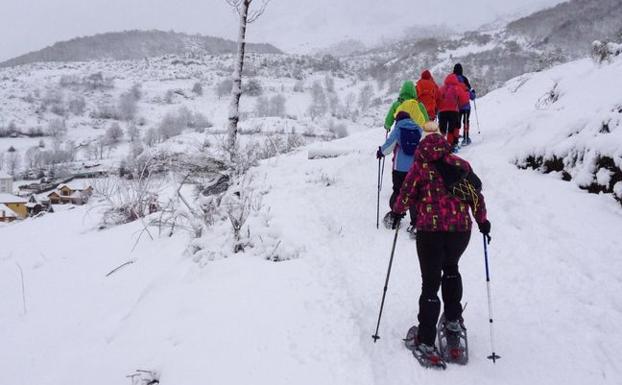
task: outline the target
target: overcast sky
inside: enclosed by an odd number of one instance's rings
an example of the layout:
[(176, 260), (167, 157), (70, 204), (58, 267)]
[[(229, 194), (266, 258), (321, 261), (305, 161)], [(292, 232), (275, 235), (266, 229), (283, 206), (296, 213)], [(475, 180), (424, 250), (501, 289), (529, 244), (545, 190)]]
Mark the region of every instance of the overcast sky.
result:
[[(265, 15), (248, 29), (249, 40), (270, 42), (287, 51), (298, 52), (330, 45), (346, 38), (356, 38), (368, 43), (375, 43), (398, 36), (407, 26), (443, 24), (459, 29), (472, 28), (518, 12), (523, 13), (559, 3), (564, 0), (337, 0), (272, 0), (267, 9)], [(51, 45), (55, 42), (98, 33), (134, 29), (158, 29), (235, 38), (237, 33), (236, 16), (223, 0), (1, 0), (0, 12), (0, 61)]]

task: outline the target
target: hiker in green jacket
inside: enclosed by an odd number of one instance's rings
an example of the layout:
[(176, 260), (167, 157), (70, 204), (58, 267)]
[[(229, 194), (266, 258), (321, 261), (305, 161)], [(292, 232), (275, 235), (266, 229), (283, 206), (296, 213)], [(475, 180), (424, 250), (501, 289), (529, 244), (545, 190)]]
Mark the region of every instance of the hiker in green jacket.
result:
[(429, 119), (425, 106), (419, 102), (415, 85), (411, 80), (403, 82), (398, 99), (393, 103), (385, 119), (384, 127), (387, 132), (389, 132), (394, 124), (395, 118), (398, 112), (403, 111), (407, 112), (415, 123), (422, 127)]

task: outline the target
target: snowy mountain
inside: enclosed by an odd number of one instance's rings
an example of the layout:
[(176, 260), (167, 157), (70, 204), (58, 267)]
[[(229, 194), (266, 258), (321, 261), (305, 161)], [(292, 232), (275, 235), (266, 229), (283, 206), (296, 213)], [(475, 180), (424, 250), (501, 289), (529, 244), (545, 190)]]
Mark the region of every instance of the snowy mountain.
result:
[[(497, 350), (502, 357), (494, 367), (486, 357), (490, 352), (482, 240), (476, 229), (460, 264), (467, 308), (464, 315), (469, 334), (470, 362), (466, 367), (450, 366), (444, 373), (420, 368), (401, 340), (416, 319), (417, 293), (421, 285), (415, 247), (405, 231), (400, 232), (378, 343), (372, 339), (393, 236), (392, 231), (375, 229), (377, 164), (373, 151), (386, 139), (380, 127), (365, 128), (335, 142), (314, 144), (261, 162), (249, 171), (246, 181), (224, 194), (223, 203), (236, 196), (249, 197), (248, 218), (241, 230), (246, 251), (233, 254), (234, 234), (228, 215), (218, 214), (209, 230), (197, 237), (189, 221), (147, 226), (170, 212), (185, 212), (181, 203), (172, 210), (155, 213), (143, 220), (98, 231), (106, 197), (96, 195), (88, 207), (59, 207), (55, 213), (9, 225), (0, 224), (3, 252), (0, 258), (1, 322), (0, 371), (4, 383), (15, 385), (143, 383), (155, 380), (162, 384), (383, 384), (444, 383), (510, 384), (620, 384), (622, 367), (614, 358), (621, 340), (617, 328), (622, 321), (619, 273), (622, 269), (620, 229), (622, 208), (610, 195), (589, 195), (578, 188), (591, 176), (606, 181), (594, 154), (611, 157), (618, 170), (622, 168), (620, 74), (621, 56), (603, 64), (580, 60), (516, 78), (478, 101), (479, 115), (472, 118), (472, 144), (459, 154), (470, 162), (482, 180), (494, 239), (489, 249)], [(530, 156), (559, 157), (577, 184), (565, 182), (561, 171), (547, 175), (524, 169), (521, 160)], [(162, 203), (175, 194), (181, 177), (173, 171), (159, 178)], [(388, 210), (390, 174), (388, 164), (381, 196), (382, 210)], [(309, 159), (309, 153), (334, 154), (333, 158)], [(187, 185), (181, 192), (190, 199), (194, 190)], [(374, 118), (380, 120), (385, 109), (376, 109)], [(610, 132), (600, 132), (604, 120)]]
[(622, 38), (622, 0), (573, 0), (549, 9), (538, 12), (511, 22), (505, 26), (492, 26), (482, 29), (452, 36), (451, 38), (434, 37), (421, 39), (416, 37), (378, 48), (350, 59), (355, 65), (367, 68), (370, 75), (382, 80), (396, 83), (405, 78), (419, 79), (422, 69), (431, 69), (438, 82), (442, 82), (445, 74), (451, 72), (454, 63), (461, 62), (472, 83), (481, 95), (499, 87), (507, 80), (525, 73), (547, 69), (553, 65), (588, 56), (593, 40), (617, 40)]
[[(130, 31), (98, 34), (93, 36), (76, 38), (71, 40), (57, 43), (49, 47), (14, 58), (0, 63), (0, 67), (5, 67), (38, 62), (64, 62), (142, 59), (167, 55), (176, 55), (180, 56), (189, 55), (223, 54), (236, 52), (237, 46), (236, 42), (220, 38), (171, 32), (154, 31)], [(249, 53), (281, 53), (279, 49), (269, 44), (248, 44)]]

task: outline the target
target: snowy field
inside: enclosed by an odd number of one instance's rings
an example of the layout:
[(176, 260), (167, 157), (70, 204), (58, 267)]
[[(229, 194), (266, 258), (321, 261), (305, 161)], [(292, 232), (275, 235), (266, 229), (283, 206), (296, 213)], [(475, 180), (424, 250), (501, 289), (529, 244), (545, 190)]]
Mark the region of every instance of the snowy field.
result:
[[(390, 230), (375, 228), (377, 162), (373, 152), (385, 140), (382, 128), (367, 129), (337, 141), (314, 145), (314, 149), (338, 149), (346, 154), (332, 159), (308, 160), (308, 147), (265, 161), (250, 171), (262, 196), (262, 210), (249, 220), (251, 233), (280, 240), (294, 258), (283, 262), (269, 262), (253, 251), (210, 260), (191, 258), (185, 252), (189, 239), (180, 231), (171, 238), (142, 234), (140, 222), (98, 231), (99, 211), (91, 206), (68, 209), (37, 219), (0, 227), (2, 250), (0, 257), (0, 383), (13, 385), (50, 384), (132, 384), (128, 376), (138, 369), (158, 372), (160, 384), (414, 384), (621, 384), (622, 366), (615, 356), (621, 343), (622, 303), (620, 292), (622, 207), (609, 194), (591, 195), (555, 175), (517, 169), (514, 163), (522, 154), (563, 139), (569, 120), (584, 115), (589, 136), (593, 102), (585, 98), (586, 109), (574, 109), (575, 83), (591, 80), (595, 89), (619, 82), (619, 61), (601, 68), (584, 60), (527, 77), (520, 90), (509, 92), (511, 85), (478, 101), (481, 135), (472, 117), (472, 145), (461, 152), (483, 180), (493, 239), (489, 251), (493, 289), (497, 351), (503, 358), (494, 365), (485, 358), (490, 353), (482, 236), (475, 230), (461, 263), (467, 309), (464, 315), (469, 334), (470, 361), (467, 367), (451, 366), (444, 372), (422, 369), (400, 341), (415, 321), (420, 280), (414, 242), (401, 230), (378, 343), (372, 341), (392, 239)], [(562, 94), (556, 107), (534, 114), (537, 102), (557, 81)], [(221, 249), (231, 226), (223, 220), (214, 226), (214, 248)], [(383, 211), (388, 210), (390, 171), (387, 163), (381, 200)], [(620, 146), (605, 147), (585, 139), (577, 142), (617, 157)], [(612, 91), (598, 100), (605, 112), (622, 100)], [(619, 128), (608, 137), (620, 143)], [(132, 261), (112, 274), (113, 268)]]

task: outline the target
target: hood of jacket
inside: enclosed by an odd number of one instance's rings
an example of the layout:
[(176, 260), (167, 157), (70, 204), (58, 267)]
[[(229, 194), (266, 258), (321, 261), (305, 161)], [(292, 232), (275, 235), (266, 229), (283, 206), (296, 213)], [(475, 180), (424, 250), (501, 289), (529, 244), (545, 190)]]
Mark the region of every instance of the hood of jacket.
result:
[(454, 74), (461, 76), (463, 75), (463, 68), (461, 64), (460, 63), (456, 63), (458, 64), (455, 64), (453, 71)]
[(411, 99), (417, 99), (417, 93), (416, 88), (413, 82), (409, 80), (404, 82), (401, 88), (399, 96), (399, 99), (403, 101)]
[(410, 130), (418, 130), (422, 131), (422, 130), (412, 119), (408, 118), (400, 120), (396, 123), (396, 128)]
[(450, 86), (448, 85), (454, 86), (459, 84), (459, 82), (458, 77), (454, 73), (450, 74), (445, 78), (444, 84)]
[(429, 70), (424, 70), (421, 75), (421, 79), (430, 80), (432, 80), (432, 76)]
[(418, 161), (432, 162), (443, 158), (451, 152), (451, 147), (445, 138), (441, 135), (436, 133), (427, 135), (423, 140), (421, 140), (418, 146), (416, 156)]

